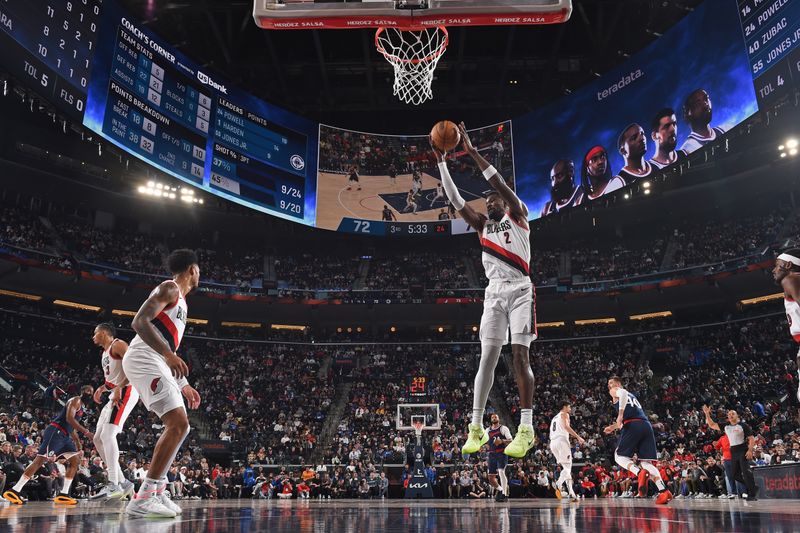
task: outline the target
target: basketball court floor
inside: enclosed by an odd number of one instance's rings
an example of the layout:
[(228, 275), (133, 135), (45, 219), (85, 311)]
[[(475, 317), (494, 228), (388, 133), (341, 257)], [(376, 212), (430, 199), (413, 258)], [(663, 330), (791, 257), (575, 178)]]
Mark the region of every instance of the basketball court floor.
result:
[(531, 499), (497, 503), (493, 501), (439, 500), (416, 501), (394, 500), (268, 500), (180, 501), (185, 512), (177, 519), (152, 520), (127, 518), (123, 513), (124, 502), (105, 503), (95, 502), (82, 503), (75, 507), (58, 507), (49, 502), (33, 502), (21, 507), (0, 507), (0, 531), (13, 533), (34, 532), (72, 532), (93, 533), (140, 532), (166, 533), (177, 532), (268, 531), (276, 533), (291, 532), (454, 532), (509, 533), (513, 532), (606, 533), (694, 532), (703, 533), (732, 532), (787, 532), (800, 530), (800, 500), (762, 500), (754, 502), (723, 500), (676, 500), (665, 506), (657, 506), (650, 500), (587, 500), (573, 504), (551, 500)]

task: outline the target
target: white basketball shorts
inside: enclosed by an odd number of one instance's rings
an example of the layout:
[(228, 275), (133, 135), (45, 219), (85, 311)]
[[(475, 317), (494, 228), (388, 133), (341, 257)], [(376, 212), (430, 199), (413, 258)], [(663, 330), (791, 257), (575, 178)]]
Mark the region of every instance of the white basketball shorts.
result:
[(134, 386), (146, 408), (161, 417), (166, 413), (176, 408), (181, 407), (185, 408), (182, 394), (176, 381), (163, 357), (148, 347), (129, 348), (122, 360), (123, 368), (130, 383)]
[(557, 463), (562, 464), (567, 463), (572, 461), (571, 449), (568, 440), (563, 438), (558, 438), (550, 441), (550, 449), (556, 459)]
[(522, 278), (511, 280), (490, 280), (485, 292), (484, 305), (480, 328), (480, 340), (485, 341), (494, 341), (503, 344), (507, 344), (509, 338), (508, 334), (510, 329), (511, 343), (529, 347), (532, 341), (537, 338), (535, 302), (535, 289), (529, 278)]
[(122, 387), (121, 397), (119, 405), (115, 405), (110, 399), (103, 408), (98, 418), (97, 427), (99, 428), (104, 424), (110, 424), (122, 427), (139, 400), (139, 394), (133, 385), (128, 384)]

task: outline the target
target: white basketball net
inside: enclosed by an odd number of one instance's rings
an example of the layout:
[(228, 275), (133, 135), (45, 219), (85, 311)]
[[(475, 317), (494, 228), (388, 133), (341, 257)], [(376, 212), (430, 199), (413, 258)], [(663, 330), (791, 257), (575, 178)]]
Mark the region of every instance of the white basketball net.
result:
[(395, 77), (393, 88), (393, 94), (406, 103), (418, 105), (432, 98), (433, 94), (431, 86), (435, 69), (448, 44), (448, 32), (444, 26), (417, 29), (402, 29), (391, 27), (380, 27), (375, 36), (377, 50), (387, 59), (394, 69)]

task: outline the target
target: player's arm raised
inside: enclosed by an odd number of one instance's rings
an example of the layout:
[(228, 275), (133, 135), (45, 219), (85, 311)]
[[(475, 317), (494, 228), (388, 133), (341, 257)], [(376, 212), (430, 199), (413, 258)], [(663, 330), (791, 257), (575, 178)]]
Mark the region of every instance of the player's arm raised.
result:
[(486, 219), (486, 217), (478, 213), (470, 206), (465, 201), (459, 192), (449, 173), (447, 166), (445, 154), (438, 149), (431, 140), (430, 144), (437, 161), (444, 190), (448, 198), (457, 211), (468, 224), (479, 233), (483, 230)]
[(489, 183), (500, 195), (508, 206), (510, 214), (519, 222), (527, 223), (528, 212), (527, 208), (512, 189), (508, 186), (498, 170), (485, 160), (472, 143), (466, 130), (465, 124), (462, 121), (458, 126), (460, 133), (463, 147), (478, 165), (481, 171)]
[(188, 374), (188, 366), (169, 346), (158, 331), (152, 324), (152, 320), (169, 305), (174, 303), (180, 296), (177, 284), (170, 282), (163, 282), (156, 290), (143, 304), (136, 314), (132, 322), (132, 327), (147, 345), (164, 357), (167, 364), (176, 378), (180, 379)]
[(708, 427), (717, 431), (721, 431), (720, 427), (711, 417), (711, 408), (707, 405), (703, 405), (703, 411), (705, 414), (705, 420)]

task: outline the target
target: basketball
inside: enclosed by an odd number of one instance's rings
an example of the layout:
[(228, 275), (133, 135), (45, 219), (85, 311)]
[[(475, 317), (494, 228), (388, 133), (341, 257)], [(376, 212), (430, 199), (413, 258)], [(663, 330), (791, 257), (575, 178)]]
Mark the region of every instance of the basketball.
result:
[(443, 120), (435, 124), (431, 131), (431, 139), (436, 148), (444, 152), (447, 152), (454, 149), (460, 143), (460, 134), (458, 128), (455, 123), (447, 120)]

